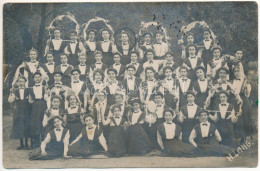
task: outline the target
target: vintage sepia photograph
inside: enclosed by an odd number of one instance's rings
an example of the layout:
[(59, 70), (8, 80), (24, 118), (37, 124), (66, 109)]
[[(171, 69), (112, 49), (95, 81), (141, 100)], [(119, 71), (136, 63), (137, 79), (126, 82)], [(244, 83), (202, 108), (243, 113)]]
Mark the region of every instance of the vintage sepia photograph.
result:
[(6, 169), (112, 168), (226, 168), (237, 167), (250, 168), (258, 166), (258, 3), (253, 1), (179, 2), (161, 2), (72, 2), (68, 3), (54, 2), (7, 2), (2, 4), (2, 46), (2, 121), (2, 167)]

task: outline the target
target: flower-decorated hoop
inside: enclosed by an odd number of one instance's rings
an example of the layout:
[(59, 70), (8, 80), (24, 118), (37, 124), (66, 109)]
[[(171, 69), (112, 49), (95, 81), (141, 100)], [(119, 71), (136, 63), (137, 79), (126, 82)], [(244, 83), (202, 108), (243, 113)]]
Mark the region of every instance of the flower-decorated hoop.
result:
[(213, 42), (217, 42), (217, 37), (214, 33), (210, 28), (208, 24), (204, 21), (195, 21), (191, 23), (186, 26), (183, 26), (181, 29), (182, 36), (181, 39), (183, 39), (185, 35), (197, 26), (202, 27), (200, 28), (207, 29), (205, 28), (209, 29), (210, 32), (213, 40), (215, 41)]
[(163, 25), (158, 22), (146, 22), (142, 21), (141, 24), (141, 29), (140, 29), (138, 34), (137, 37), (139, 37), (139, 38), (143, 36), (143, 34), (150, 32), (149, 29), (153, 27), (158, 29), (156, 30), (158, 31), (162, 31), (163, 35), (164, 38), (166, 43), (167, 43), (169, 42), (167, 41), (172, 39), (168, 36), (167, 31), (168, 30), (164, 27), (163, 26)]
[(82, 29), (83, 27), (82, 33), (83, 31), (83, 36), (84, 40), (87, 40), (87, 35), (86, 31), (88, 30), (90, 24), (93, 23), (101, 21), (104, 23), (111, 32), (111, 38), (113, 38), (114, 32), (113, 28), (112, 27), (109, 23), (110, 21), (100, 17), (96, 17), (91, 19), (86, 23), (82, 24)]
[(49, 36), (51, 40), (51, 32), (54, 28), (55, 29), (54, 23), (58, 22), (56, 21), (61, 21), (65, 18), (69, 19), (71, 22), (75, 23), (75, 30), (77, 33), (78, 35), (80, 32), (80, 26), (74, 16), (73, 14), (72, 16), (72, 14), (68, 12), (67, 14), (63, 15), (58, 15), (56, 18), (55, 17), (47, 28), (46, 26), (46, 30), (48, 30)]

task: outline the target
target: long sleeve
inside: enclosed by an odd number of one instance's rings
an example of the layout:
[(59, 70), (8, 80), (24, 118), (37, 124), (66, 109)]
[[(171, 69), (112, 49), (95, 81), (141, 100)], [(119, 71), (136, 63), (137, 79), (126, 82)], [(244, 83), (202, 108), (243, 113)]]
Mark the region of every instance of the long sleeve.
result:
[(79, 48), (81, 52), (79, 53), (81, 54), (85, 54), (86, 52), (86, 50), (82, 42), (79, 42)]
[(46, 127), (48, 124), (49, 118), (45, 113), (44, 116), (42, 123), (43, 127)]
[(15, 98), (15, 94), (14, 93), (10, 93), (9, 97), (8, 98), (8, 102), (10, 103), (14, 102)]
[(217, 141), (219, 142), (223, 141), (222, 140), (221, 136), (218, 130), (216, 128), (215, 132), (215, 136)]
[(189, 141), (193, 146), (197, 147), (197, 145), (194, 140), (196, 138), (197, 134), (194, 128), (191, 132), (189, 139)]
[(46, 137), (42, 143), (41, 144), (41, 151), (44, 152), (45, 152), (46, 143), (47, 144), (51, 141), (51, 137), (49, 132)]
[(104, 137), (103, 132), (99, 137), (99, 142), (105, 151), (109, 150), (107, 148), (107, 146), (106, 141)]
[(235, 115), (235, 112), (234, 107), (231, 112), (231, 116), (230, 114), (231, 118), (231, 122), (233, 123), (237, 122), (237, 118), (238, 119)]
[(69, 130), (68, 130), (63, 140), (64, 146), (64, 156), (67, 156), (69, 141), (70, 135)]
[(163, 143), (162, 138), (159, 132), (157, 130), (157, 141), (161, 149), (164, 150), (164, 146)]

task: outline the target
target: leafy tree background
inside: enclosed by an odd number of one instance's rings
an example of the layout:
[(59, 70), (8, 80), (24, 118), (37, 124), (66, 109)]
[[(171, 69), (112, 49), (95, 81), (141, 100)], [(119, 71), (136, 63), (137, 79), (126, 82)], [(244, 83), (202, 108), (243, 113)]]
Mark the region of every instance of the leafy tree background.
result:
[[(257, 11), (257, 3), (253, 2), (178, 2), (172, 3), (53, 3), (37, 3), (31, 4), (13, 3), (4, 5), (4, 54), (3, 59), (4, 65), (4, 79), (7, 73), (14, 71), (19, 64), (24, 60), (29, 59), (27, 54), (28, 50), (34, 47), (39, 51), (39, 57), (42, 57), (46, 42), (47, 36), (45, 29), (56, 16), (69, 12), (74, 15), (79, 24), (85, 23), (96, 16), (110, 20), (110, 23), (115, 30), (127, 27), (138, 33), (142, 21), (148, 22), (153, 21), (160, 22), (168, 30), (168, 34), (171, 38), (172, 49), (176, 57), (180, 57), (180, 48), (177, 42), (181, 35), (180, 31), (181, 27), (195, 21), (206, 21), (218, 38), (219, 43), (223, 49), (223, 53), (234, 54), (235, 49), (240, 48), (245, 49), (244, 60), (248, 61), (257, 61), (258, 50)], [(4, 88), (9, 88), (12, 75), (5, 82)]]

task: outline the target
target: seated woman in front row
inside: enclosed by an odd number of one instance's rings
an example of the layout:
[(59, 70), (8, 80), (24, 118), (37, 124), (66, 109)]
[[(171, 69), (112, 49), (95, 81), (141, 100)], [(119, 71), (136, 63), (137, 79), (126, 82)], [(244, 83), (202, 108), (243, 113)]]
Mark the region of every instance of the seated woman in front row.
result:
[(65, 158), (70, 158), (70, 156), (67, 156), (69, 141), (70, 135), (69, 130), (63, 127), (63, 121), (61, 117), (59, 116), (54, 116), (53, 119), (54, 126), (55, 128), (49, 132), (44, 140), (41, 144), (41, 147), (37, 149), (36, 149), (30, 153), (29, 154), (29, 159), (32, 160), (43, 160), (59, 158), (63, 156)]
[(165, 121), (164, 123), (159, 125), (157, 131), (157, 139), (161, 149), (162, 150), (166, 153), (167, 156), (191, 156), (193, 152), (193, 146), (187, 143), (182, 142), (182, 131), (180, 127), (176, 124), (171, 121), (176, 117), (176, 116), (175, 112), (171, 109), (166, 109), (163, 114), (165, 119)]
[(194, 152), (196, 154), (200, 156), (227, 156), (231, 151), (229, 147), (222, 145), (219, 144), (222, 140), (221, 136), (219, 132), (215, 126), (211, 123), (207, 121), (209, 116), (208, 111), (207, 111), (203, 109), (199, 112), (199, 117), (200, 123), (194, 126), (193, 130), (191, 132), (189, 139), (190, 143), (196, 148)]
[(105, 151), (107, 151), (107, 145), (102, 131), (98, 126), (94, 124), (94, 118), (92, 115), (88, 114), (89, 115), (85, 115), (83, 119), (86, 125), (82, 130), (78, 137), (69, 145), (69, 149), (68, 154), (72, 156), (86, 157), (91, 155), (96, 154), (100, 151), (100, 145), (102, 146)]

